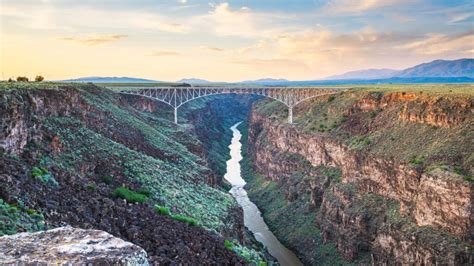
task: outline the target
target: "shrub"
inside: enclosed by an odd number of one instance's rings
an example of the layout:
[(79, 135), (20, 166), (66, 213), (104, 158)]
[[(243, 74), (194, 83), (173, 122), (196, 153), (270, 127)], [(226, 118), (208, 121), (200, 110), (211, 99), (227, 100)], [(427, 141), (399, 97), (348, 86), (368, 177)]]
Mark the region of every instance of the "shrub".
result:
[(58, 182), (54, 179), (53, 175), (45, 168), (33, 167), (31, 173), (34, 178), (41, 181), (43, 184), (47, 184), (49, 183), (55, 186), (58, 186)]
[(40, 75), (38, 75), (35, 77), (35, 81), (38, 82), (40, 82), (44, 80), (44, 77)]
[(233, 246), (232, 242), (226, 239), (225, 238), (224, 243), (225, 246), (228, 250), (233, 251)]
[(26, 77), (22, 76), (18, 76), (17, 79), (18, 82), (27, 82), (30, 80)]
[(148, 197), (151, 197), (152, 195), (152, 193), (149, 189), (145, 188), (140, 188), (137, 192), (144, 195)]
[(100, 178), (103, 183), (110, 184), (112, 183), (113, 179), (111, 176), (103, 176)]
[(378, 111), (371, 111), (370, 114), (370, 118), (373, 119), (378, 115)]
[(332, 95), (328, 97), (328, 102), (331, 102), (335, 100), (335, 96), (333, 95)]
[(343, 123), (347, 121), (348, 120), (348, 116), (346, 115), (342, 115), (342, 116), (340, 120), (341, 123)]
[(455, 166), (454, 169), (454, 173), (459, 174), (457, 175), (462, 175), (463, 171), (463, 169), (461, 167), (457, 166)]
[(86, 185), (87, 190), (91, 191), (95, 191), (97, 187), (95, 183), (90, 183)]
[(187, 223), (192, 226), (193, 226), (197, 225), (197, 221), (194, 219), (190, 217), (179, 215), (178, 214), (170, 216), (175, 220)]
[(471, 176), (465, 176), (462, 178), (466, 181), (470, 182), (474, 182), (474, 178)]
[(410, 161), (411, 164), (415, 165), (419, 165), (423, 163), (424, 161), (424, 157), (422, 156), (417, 156), (413, 157)]
[(154, 205), (154, 208), (156, 212), (162, 215), (168, 216), (170, 215), (170, 211), (169, 208), (158, 205)]
[(45, 168), (33, 167), (31, 172), (33, 177), (40, 177), (48, 173), (48, 170)]
[(142, 203), (148, 200), (148, 197), (145, 195), (131, 190), (125, 187), (118, 187), (112, 192), (112, 196), (116, 198), (120, 198), (124, 199), (128, 202), (134, 203), (137, 202)]

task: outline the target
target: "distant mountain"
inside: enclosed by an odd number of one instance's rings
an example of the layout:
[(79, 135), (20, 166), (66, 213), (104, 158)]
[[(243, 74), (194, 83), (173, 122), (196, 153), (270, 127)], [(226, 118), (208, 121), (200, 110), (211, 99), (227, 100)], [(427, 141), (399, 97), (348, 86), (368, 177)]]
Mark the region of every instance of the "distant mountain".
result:
[(378, 79), (389, 78), (395, 76), (395, 75), (400, 72), (398, 70), (388, 69), (369, 69), (365, 70), (360, 70), (348, 72), (340, 75), (336, 75), (332, 76), (326, 78), (326, 80), (344, 80), (349, 79), (354, 80), (363, 79), (361, 80), (372, 79)]
[(284, 79), (265, 78), (264, 78), (260, 79), (254, 80), (249, 80), (238, 82), (241, 83), (260, 83), (258, 84), (267, 83), (278, 83), (289, 82), (288, 80)]
[(336, 75), (328, 77), (324, 80), (368, 80), (398, 78), (454, 78), (463, 77), (474, 78), (474, 59), (460, 59), (456, 60), (437, 60), (427, 63), (420, 64), (400, 71), (389, 69), (372, 69), (352, 71), (340, 75)]
[(411, 78), (416, 77), (469, 77), (474, 78), (474, 59), (460, 59), (458, 60), (436, 60), (431, 62), (418, 65), (404, 70), (397, 74), (396, 76), (399, 77)]
[(124, 77), (82, 77), (76, 79), (62, 80), (65, 82), (81, 82), (88, 83), (86, 82), (99, 83), (149, 83), (160, 82), (160, 81), (145, 79), (138, 78)]
[(197, 84), (200, 84), (211, 83), (210, 81), (202, 79), (194, 78), (186, 78), (182, 79), (175, 82), (180, 83)]

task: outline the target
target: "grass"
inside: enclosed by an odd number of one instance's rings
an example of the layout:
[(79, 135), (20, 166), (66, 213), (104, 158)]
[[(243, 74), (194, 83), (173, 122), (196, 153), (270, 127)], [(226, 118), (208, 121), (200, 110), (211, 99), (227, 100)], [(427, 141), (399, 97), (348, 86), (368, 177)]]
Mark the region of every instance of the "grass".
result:
[(111, 195), (116, 198), (120, 198), (124, 199), (128, 202), (133, 203), (142, 203), (147, 201), (148, 197), (145, 195), (131, 190), (125, 187), (118, 187), (113, 191)]
[(192, 226), (194, 226), (198, 225), (198, 222), (194, 218), (185, 216), (178, 214), (174, 214), (176, 215), (171, 215), (171, 218), (178, 221), (184, 222)]
[(158, 205), (154, 205), (154, 208), (156, 212), (162, 215), (166, 216), (170, 216), (170, 209), (166, 207)]

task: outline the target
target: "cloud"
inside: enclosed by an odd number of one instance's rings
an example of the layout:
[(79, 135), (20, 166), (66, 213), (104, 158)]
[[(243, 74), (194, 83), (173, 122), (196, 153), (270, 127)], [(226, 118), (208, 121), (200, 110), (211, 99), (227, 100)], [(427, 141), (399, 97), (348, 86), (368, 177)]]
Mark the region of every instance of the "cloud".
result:
[(115, 35), (99, 35), (91, 37), (82, 37), (84, 38), (76, 37), (60, 37), (59, 39), (63, 41), (68, 41), (90, 46), (98, 45), (111, 42), (117, 41), (124, 38), (128, 37), (127, 35), (117, 34)]
[(470, 18), (474, 17), (474, 14), (472, 13), (460, 13), (462, 14), (457, 14), (453, 15), (451, 19), (448, 23), (453, 24), (457, 23), (464, 22), (468, 21)]
[(414, 2), (414, 0), (330, 0), (326, 6), (326, 10), (332, 13), (355, 13), (367, 11), (376, 9), (384, 7), (399, 5), (404, 5), (410, 2)]
[[(245, 6), (238, 8), (232, 8), (228, 3), (212, 4), (209, 5), (213, 8), (208, 14), (197, 17), (192, 24), (201, 26), (198, 27), (205, 29), (210, 29), (215, 34), (221, 36), (235, 36), (243, 38), (252, 38), (269, 36), (285, 30), (288, 26), (283, 27), (278, 25), (284, 24), (288, 25), (288, 15), (276, 13), (277, 12), (267, 13), (257, 12)], [(283, 20), (287, 23), (282, 23)]]
[(173, 56), (180, 55), (180, 53), (172, 51), (157, 51), (153, 52), (147, 55), (150, 56), (154, 56), (158, 57), (163, 56)]
[[(33, 29), (52, 29), (75, 30), (83, 28), (97, 28), (139, 30), (155, 30), (173, 33), (188, 33), (191, 27), (179, 22), (180, 19), (141, 9), (117, 9), (111, 10), (101, 7), (82, 5), (71, 7), (67, 5), (55, 4), (41, 4), (36, 2), (31, 4), (21, 3), (11, 3), (0, 8), (0, 15), (2, 20), (6, 18), (14, 20), (17, 24), (23, 27)], [(76, 19), (78, 18), (88, 18), (86, 19)]]
[(205, 50), (216, 52), (222, 52), (226, 50), (221, 48), (216, 47), (202, 46), (201, 46), (198, 48)]
[(455, 53), (463, 53), (472, 54), (472, 49), (474, 42), (474, 31), (469, 31), (462, 34), (454, 35), (451, 36), (443, 34), (435, 33), (426, 34), (422, 40), (415, 41), (396, 47), (406, 52), (418, 54), (423, 55), (435, 55), (439, 56), (444, 54)]
[(269, 45), (268, 41), (266, 40), (259, 40), (256, 44), (249, 46), (244, 47), (237, 49), (238, 53), (243, 54), (267, 48)]

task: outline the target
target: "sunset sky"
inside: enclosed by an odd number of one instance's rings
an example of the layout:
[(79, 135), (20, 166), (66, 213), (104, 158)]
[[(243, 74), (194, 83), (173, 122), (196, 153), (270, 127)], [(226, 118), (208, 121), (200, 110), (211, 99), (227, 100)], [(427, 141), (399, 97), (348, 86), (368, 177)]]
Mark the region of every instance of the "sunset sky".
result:
[(194, 77), (217, 81), (235, 81), (268, 77), (301, 80), (317, 79), (353, 70), (372, 68), (389, 68), (400, 69), (436, 59), (474, 58), (474, 1), (440, 0), (317, 0), (309, 1), (299, 0), (289, 1), (275, 0), (243, 1), (142, 0), (126, 1), (99, 1), (11, 0), (0, 0), (1, 52), (0, 69), (4, 78), (26, 75), (30, 77), (41, 74), (50, 80), (74, 78), (85, 76), (126, 76), (168, 81)]

